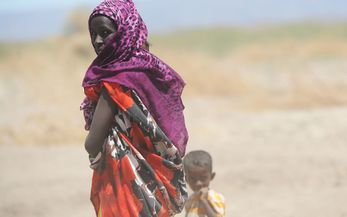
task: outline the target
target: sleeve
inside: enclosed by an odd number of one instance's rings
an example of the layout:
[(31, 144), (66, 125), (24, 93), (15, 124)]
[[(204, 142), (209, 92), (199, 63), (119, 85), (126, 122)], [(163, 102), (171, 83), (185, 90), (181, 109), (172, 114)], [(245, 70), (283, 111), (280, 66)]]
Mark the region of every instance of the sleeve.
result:
[(93, 86), (89, 87), (85, 87), (84, 89), (84, 92), (86, 96), (80, 106), (80, 110), (82, 110), (85, 121), (85, 130), (89, 130), (92, 121), (96, 106), (99, 97), (100, 91), (101, 93), (101, 88), (97, 86)]
[(110, 96), (113, 100), (118, 106), (120, 108), (124, 111), (126, 111), (134, 105), (134, 101), (132, 98), (131, 93), (130, 91), (126, 91), (123, 87), (116, 83), (104, 82), (103, 81), (103, 85), (106, 89)]
[(86, 96), (87, 99), (93, 102), (96, 102), (98, 99), (101, 91), (101, 87), (99, 86), (93, 86), (89, 87), (85, 87), (84, 89), (84, 92)]
[(81, 111), (82, 109), (85, 122), (85, 130), (89, 130), (93, 117), (96, 105), (97, 104), (86, 97), (83, 101), (80, 106), (80, 109)]
[(212, 190), (209, 191), (208, 200), (211, 206), (214, 210), (217, 213), (218, 217), (224, 217), (225, 215), (225, 200), (224, 196)]

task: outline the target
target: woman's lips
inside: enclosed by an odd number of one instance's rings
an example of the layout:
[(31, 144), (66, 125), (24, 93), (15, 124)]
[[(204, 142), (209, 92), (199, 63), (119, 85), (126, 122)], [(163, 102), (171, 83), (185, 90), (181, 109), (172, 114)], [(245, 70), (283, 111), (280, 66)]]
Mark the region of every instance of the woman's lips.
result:
[(104, 46), (101, 46), (96, 49), (97, 54), (101, 53), (104, 48)]

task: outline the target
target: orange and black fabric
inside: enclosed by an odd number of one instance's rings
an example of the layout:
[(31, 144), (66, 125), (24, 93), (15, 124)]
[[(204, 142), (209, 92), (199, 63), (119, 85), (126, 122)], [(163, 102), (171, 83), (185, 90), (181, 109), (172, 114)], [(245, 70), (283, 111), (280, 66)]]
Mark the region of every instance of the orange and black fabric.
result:
[[(109, 94), (118, 107), (108, 137), (105, 141), (102, 152), (99, 153), (96, 158), (91, 159), (91, 166), (94, 170), (92, 182), (91, 199), (98, 217), (165, 217), (172, 216), (182, 211), (187, 195), (182, 166), (182, 161), (179, 153), (176, 148), (157, 124), (140, 99), (134, 91), (126, 88), (115, 83), (103, 82), (102, 84), (107, 90)], [(97, 100), (101, 87), (94, 87), (85, 89), (85, 93), (90, 100)]]

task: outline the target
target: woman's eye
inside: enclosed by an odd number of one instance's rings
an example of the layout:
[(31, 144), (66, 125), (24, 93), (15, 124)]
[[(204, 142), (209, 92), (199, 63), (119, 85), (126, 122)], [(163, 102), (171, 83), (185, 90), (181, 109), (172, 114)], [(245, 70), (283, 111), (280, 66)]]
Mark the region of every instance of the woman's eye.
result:
[(104, 38), (111, 34), (111, 32), (107, 30), (106, 30), (102, 32), (102, 37)]

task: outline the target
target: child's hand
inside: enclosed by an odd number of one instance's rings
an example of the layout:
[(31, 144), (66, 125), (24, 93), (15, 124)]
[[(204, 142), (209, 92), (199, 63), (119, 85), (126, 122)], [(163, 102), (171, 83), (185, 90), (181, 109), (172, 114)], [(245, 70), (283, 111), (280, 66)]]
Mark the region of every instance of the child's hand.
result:
[(211, 204), (208, 200), (208, 187), (207, 187), (200, 189), (199, 194), (200, 192), (200, 204), (205, 208), (206, 212), (206, 216), (211, 217), (216, 217), (218, 216), (216, 212), (214, 210)]
[(200, 200), (206, 200), (207, 202), (208, 196), (208, 188), (206, 187), (201, 189), (200, 188), (199, 194), (200, 192)]

